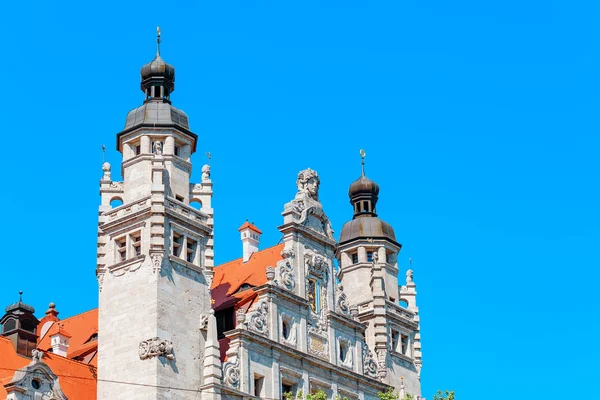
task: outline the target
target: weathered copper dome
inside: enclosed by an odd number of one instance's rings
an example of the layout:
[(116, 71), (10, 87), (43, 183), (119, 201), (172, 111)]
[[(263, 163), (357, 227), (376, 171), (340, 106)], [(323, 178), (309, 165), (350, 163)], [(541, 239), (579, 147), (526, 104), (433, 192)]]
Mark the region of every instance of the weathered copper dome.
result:
[(377, 197), (380, 189), (378, 184), (366, 177), (363, 175), (351, 184), (349, 188), (348, 194), (351, 199), (359, 195), (371, 195)]
[(175, 68), (171, 65), (167, 63), (157, 54), (154, 60), (144, 65), (141, 69), (141, 77), (142, 81), (151, 78), (155, 78), (162, 77), (174, 82), (175, 78)]
[(395, 233), (391, 225), (374, 216), (371, 216), (363, 218), (356, 218), (345, 223), (342, 228), (339, 243), (342, 244), (351, 240), (360, 238), (381, 239), (389, 239), (396, 243)]

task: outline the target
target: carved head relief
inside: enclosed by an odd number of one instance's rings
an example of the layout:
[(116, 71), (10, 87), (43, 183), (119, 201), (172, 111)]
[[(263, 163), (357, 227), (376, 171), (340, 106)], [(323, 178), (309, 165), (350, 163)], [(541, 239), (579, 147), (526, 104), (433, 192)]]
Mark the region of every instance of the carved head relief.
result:
[(299, 172), (298, 177), (296, 182), (298, 189), (298, 195), (304, 194), (308, 197), (318, 201), (318, 195), (320, 180), (317, 172), (309, 168)]

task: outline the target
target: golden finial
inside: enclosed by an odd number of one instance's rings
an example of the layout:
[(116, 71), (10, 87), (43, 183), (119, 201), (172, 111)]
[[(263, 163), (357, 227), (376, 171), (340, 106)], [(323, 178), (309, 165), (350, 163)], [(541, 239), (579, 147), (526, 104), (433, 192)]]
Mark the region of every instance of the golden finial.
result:
[(361, 159), (362, 171), (362, 176), (365, 176), (365, 170), (364, 166), (365, 164), (364, 160), (366, 155), (366, 153), (364, 149), (361, 149), (360, 152)]
[(161, 40), (160, 37), (161, 35), (160, 26), (157, 26), (157, 55), (160, 56), (160, 44)]

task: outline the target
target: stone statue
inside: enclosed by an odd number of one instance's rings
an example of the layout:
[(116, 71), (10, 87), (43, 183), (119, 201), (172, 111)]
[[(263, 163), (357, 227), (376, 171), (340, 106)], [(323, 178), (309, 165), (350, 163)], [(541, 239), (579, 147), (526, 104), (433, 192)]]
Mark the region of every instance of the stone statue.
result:
[(296, 183), (298, 188), (298, 192), (295, 198), (303, 197), (307, 197), (312, 199), (318, 202), (318, 193), (320, 182), (317, 172), (309, 168), (298, 173), (298, 177)]
[(159, 141), (155, 141), (154, 144), (154, 149), (155, 155), (162, 155), (163, 149), (162, 144), (163, 143)]
[(406, 284), (414, 283), (413, 282), (413, 273), (412, 269), (408, 269), (406, 273)]
[(211, 166), (207, 164), (202, 167), (202, 181), (209, 181), (210, 179), (211, 172), (210, 167)]
[(33, 349), (31, 355), (32, 353), (32, 362), (35, 363), (40, 362), (44, 354), (43, 352), (37, 349)]

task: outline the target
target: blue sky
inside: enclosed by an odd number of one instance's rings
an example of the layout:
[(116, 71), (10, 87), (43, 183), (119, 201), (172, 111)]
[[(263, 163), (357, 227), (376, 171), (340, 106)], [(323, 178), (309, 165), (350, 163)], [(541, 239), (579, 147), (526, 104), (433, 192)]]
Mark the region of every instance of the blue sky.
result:
[(217, 263), (241, 256), (237, 228), (248, 218), (263, 230), (262, 247), (278, 242), (283, 204), (294, 197), (296, 172), (309, 166), (321, 174), (321, 199), (337, 233), (352, 213), (347, 196), (348, 185), (360, 175), (359, 148), (367, 150), (367, 174), (381, 185), (379, 216), (392, 224), (403, 247), (400, 257), (403, 272), (412, 256), (419, 295), (424, 355), (423, 394), (430, 399), (438, 388), (454, 388), (460, 399), (529, 399), (561, 393), (572, 398), (591, 397), (600, 354), (597, 291), (600, 231), (598, 168), (600, 87), (599, 6), (594, 2), (502, 1), (343, 1), (97, 2), (9, 2), (3, 6), (1, 63), (4, 73), (1, 96), (3, 172), (0, 307), (17, 300), (19, 289), (41, 316), (51, 300), (64, 317), (98, 306), (95, 273), (98, 182), (101, 176), (101, 144), (107, 144), (107, 160), (117, 167), (121, 156), (115, 149), (115, 136), (124, 126), (126, 113), (144, 100), (139, 87), (139, 68), (155, 56), (155, 26), (163, 29), (162, 56), (178, 70), (173, 104), (189, 113), (191, 129), (201, 137), (192, 177), (199, 182), (205, 151), (212, 152)]

